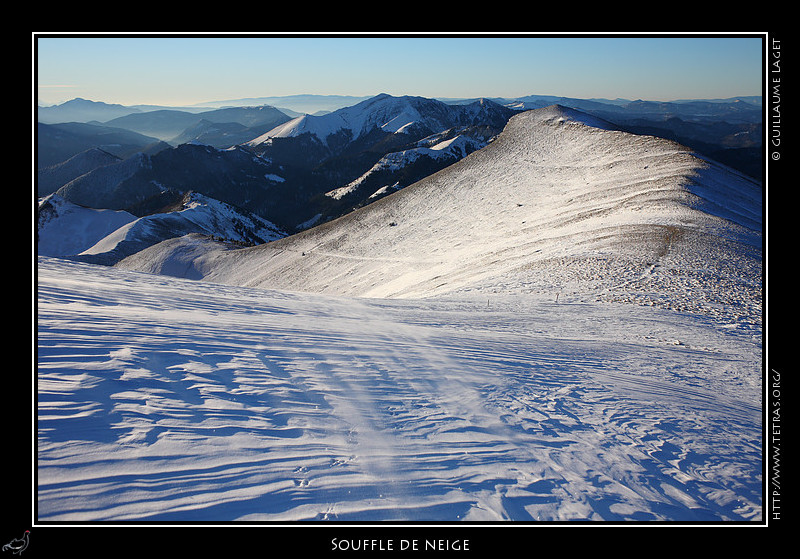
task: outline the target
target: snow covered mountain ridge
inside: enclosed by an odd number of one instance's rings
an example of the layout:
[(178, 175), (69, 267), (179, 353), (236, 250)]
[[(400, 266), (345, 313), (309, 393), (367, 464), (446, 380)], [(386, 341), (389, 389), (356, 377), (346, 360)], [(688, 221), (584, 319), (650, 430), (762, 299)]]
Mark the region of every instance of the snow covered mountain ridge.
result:
[(194, 240), (191, 259), (182, 252), (185, 239), (173, 239), (124, 260), (120, 267), (160, 273), (165, 262), (179, 261), (197, 277), (226, 284), (370, 297), (423, 297), (474, 293), (523, 292), (556, 297), (558, 293), (594, 300), (629, 300), (646, 304), (695, 309), (712, 314), (760, 321), (761, 233), (761, 191), (758, 183), (734, 171), (698, 157), (683, 146), (667, 140), (627, 133), (579, 111), (554, 106), (515, 115), (494, 142), (442, 171), (342, 218), (267, 245), (227, 252), (214, 247), (198, 257)]
[(248, 146), (257, 146), (275, 138), (296, 137), (307, 132), (330, 146), (329, 138), (343, 132), (349, 133), (352, 142), (375, 129), (394, 134), (408, 132), (411, 128), (420, 127), (438, 131), (450, 128), (455, 122), (465, 123), (471, 118), (475, 118), (489, 101), (479, 101), (466, 105), (449, 105), (427, 98), (406, 96), (396, 97), (384, 93), (349, 107), (346, 107), (325, 115), (302, 115), (248, 142)]
[(195, 192), (188, 192), (172, 211), (158, 213), (137, 217), (127, 212), (82, 207), (53, 194), (40, 200), (39, 221), (37, 225), (38, 253), (45, 256), (69, 257), (75, 260), (110, 265), (148, 246), (173, 237), (193, 233), (236, 244), (245, 245), (268, 242), (283, 237), (286, 233), (264, 219)]

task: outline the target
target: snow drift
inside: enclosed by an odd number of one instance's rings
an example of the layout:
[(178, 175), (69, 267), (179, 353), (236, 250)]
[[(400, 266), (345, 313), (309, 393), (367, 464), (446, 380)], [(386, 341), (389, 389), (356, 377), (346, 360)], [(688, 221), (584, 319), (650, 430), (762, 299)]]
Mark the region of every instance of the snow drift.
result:
[(762, 517), (760, 339), (749, 329), (719, 325), (686, 313), (611, 303), (567, 303), (512, 296), (491, 299), (415, 300), (348, 298), (239, 287), (132, 272), (41, 257), (38, 264), (38, 373), (37, 520), (41, 522), (336, 521), (352, 523), (498, 521), (759, 521)]

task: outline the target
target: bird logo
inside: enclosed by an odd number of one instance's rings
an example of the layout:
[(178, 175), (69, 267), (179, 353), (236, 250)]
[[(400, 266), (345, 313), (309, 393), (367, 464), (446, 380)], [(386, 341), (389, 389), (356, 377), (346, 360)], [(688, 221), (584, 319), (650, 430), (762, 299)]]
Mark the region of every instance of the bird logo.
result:
[(20, 554), (28, 547), (29, 541), (29, 537), (30, 531), (26, 530), (22, 538), (16, 539), (16, 538), (2, 547), (3, 551), (10, 551), (14, 554)]

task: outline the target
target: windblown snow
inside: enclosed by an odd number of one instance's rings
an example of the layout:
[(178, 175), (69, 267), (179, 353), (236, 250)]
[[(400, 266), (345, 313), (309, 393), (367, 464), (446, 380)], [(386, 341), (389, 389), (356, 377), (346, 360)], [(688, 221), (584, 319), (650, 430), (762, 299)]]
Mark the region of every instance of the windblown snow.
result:
[(37, 510), (39, 521), (438, 521), (756, 521), (762, 518), (761, 186), (672, 142), (624, 133), (572, 111), (553, 107), (516, 115), (496, 141), (445, 170), (333, 222), (264, 245), (234, 250), (195, 234), (165, 241), (127, 258), (112, 268), (42, 256), (38, 257)]

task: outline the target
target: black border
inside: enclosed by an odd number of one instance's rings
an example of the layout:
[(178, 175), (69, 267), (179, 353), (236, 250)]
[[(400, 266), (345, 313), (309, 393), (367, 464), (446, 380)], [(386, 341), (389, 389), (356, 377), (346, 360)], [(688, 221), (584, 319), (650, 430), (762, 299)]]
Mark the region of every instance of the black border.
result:
[[(785, 466), (767, 458), (775, 448), (771, 435), (775, 409), (781, 407), (790, 370), (781, 354), (771, 360), (768, 343), (764, 343), (764, 432), (763, 521), (749, 523), (621, 522), (468, 522), (457, 525), (430, 522), (374, 523), (229, 523), (210, 522), (162, 523), (107, 523), (39, 522), (36, 518), (36, 492), (35, 473), (14, 471), (13, 477), (6, 477), (8, 494), (16, 505), (5, 508), (0, 545), (30, 531), (31, 544), (21, 557), (54, 557), (73, 551), (82, 558), (121, 553), (162, 557), (174, 554), (191, 554), (203, 557), (261, 556), (286, 552), (348, 554), (369, 552), (335, 549), (332, 542), (347, 539), (360, 542), (375, 552), (402, 552), (400, 541), (418, 540), (420, 553), (431, 554), (424, 549), (424, 540), (469, 541), (467, 548), (448, 552), (474, 554), (563, 552), (574, 551), (577, 541), (563, 541), (560, 537), (574, 535), (563, 529), (584, 528), (592, 531), (579, 533), (590, 545), (590, 552), (595, 553), (602, 549), (590, 544), (632, 537), (630, 531), (619, 534), (619, 528), (653, 529), (668, 528), (670, 533), (646, 533), (648, 538), (655, 535), (654, 546), (636, 550), (646, 553), (659, 551), (658, 543), (676, 544), (663, 538), (676, 536), (674, 529), (710, 528), (715, 529), (780, 527), (784, 521), (783, 509), (788, 503), (774, 501), (771, 491)], [(652, 38), (675, 37), (761, 37), (764, 56), (762, 96), (764, 103), (764, 295), (763, 342), (776, 339), (779, 349), (790, 347), (789, 333), (779, 327), (775, 335), (768, 327), (767, 315), (769, 307), (767, 276), (769, 246), (768, 229), (778, 227), (777, 239), (793, 233), (785, 220), (767, 221), (768, 184), (778, 181), (785, 165), (787, 132), (783, 129), (779, 112), (785, 89), (773, 97), (771, 77), (784, 78), (783, 74), (774, 75), (772, 63), (784, 53), (774, 45), (784, 46), (783, 35), (770, 32), (744, 33), (604, 33), (592, 32), (539, 34), (523, 32), (394, 33), (329, 32), (291, 33), (134, 33), (68, 32), (64, 33), (32, 33), (35, 83), (36, 39), (61, 37), (202, 38), (250, 38), (269, 37), (292, 38), (326, 37), (359, 38), (416, 38), (425, 37), (480, 38), (549, 37), (553, 38), (618, 37)], [(5, 408), (6, 440), (20, 439), (19, 417)], [(700, 552), (702, 546), (696, 536), (690, 533), (691, 540), (681, 543), (669, 553)], [(34, 385), (30, 455), (35, 468), (36, 456), (36, 418)], [(708, 549), (718, 551), (718, 539), (730, 538), (730, 533), (716, 531)], [(779, 394), (771, 390), (776, 372), (782, 374)], [(777, 130), (782, 135), (781, 144), (770, 148), (770, 141)], [(777, 312), (780, 319), (791, 311), (782, 303)], [(788, 185), (773, 193), (773, 201), (792, 187)], [(5, 461), (17, 467), (21, 453)], [(32, 388), (22, 381), (19, 393), (26, 394)], [(35, 272), (34, 268), (34, 333), (35, 337)], [(34, 82), (33, 111), (35, 116), (36, 88)], [(389, 540), (393, 540), (393, 549), (387, 550)], [(25, 502), (32, 509), (26, 513)], [(32, 126), (35, 137), (35, 118)]]

